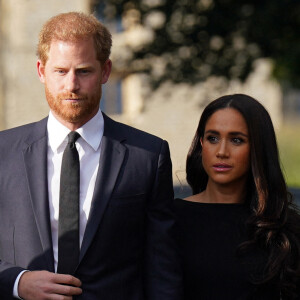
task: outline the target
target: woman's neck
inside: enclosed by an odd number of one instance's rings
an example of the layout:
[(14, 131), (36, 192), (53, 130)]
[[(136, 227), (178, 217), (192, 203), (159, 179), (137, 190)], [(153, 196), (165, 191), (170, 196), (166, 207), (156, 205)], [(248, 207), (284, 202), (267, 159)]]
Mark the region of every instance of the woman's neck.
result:
[(246, 196), (246, 183), (244, 184), (239, 183), (238, 185), (221, 185), (213, 183), (209, 179), (206, 189), (202, 192), (198, 194), (192, 196), (185, 199), (190, 201), (206, 203), (244, 203)]

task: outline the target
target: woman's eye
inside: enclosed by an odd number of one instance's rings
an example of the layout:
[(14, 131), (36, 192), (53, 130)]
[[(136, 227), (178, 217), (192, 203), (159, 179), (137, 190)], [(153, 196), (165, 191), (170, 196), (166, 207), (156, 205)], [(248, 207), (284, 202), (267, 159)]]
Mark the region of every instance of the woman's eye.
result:
[(218, 142), (218, 138), (215, 136), (208, 136), (207, 139), (210, 143), (217, 143)]
[(237, 145), (239, 145), (243, 143), (245, 141), (241, 138), (232, 138), (232, 142)]

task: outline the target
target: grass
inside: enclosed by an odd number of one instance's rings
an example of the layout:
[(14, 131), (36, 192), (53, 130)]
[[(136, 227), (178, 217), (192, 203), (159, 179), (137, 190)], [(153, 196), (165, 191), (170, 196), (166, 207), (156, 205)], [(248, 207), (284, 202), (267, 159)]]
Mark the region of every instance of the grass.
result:
[(282, 163), (282, 167), (286, 180), (288, 186), (300, 188), (300, 121), (296, 121), (298, 122), (288, 123), (284, 124), (277, 132), (277, 136), (280, 155), (280, 158)]

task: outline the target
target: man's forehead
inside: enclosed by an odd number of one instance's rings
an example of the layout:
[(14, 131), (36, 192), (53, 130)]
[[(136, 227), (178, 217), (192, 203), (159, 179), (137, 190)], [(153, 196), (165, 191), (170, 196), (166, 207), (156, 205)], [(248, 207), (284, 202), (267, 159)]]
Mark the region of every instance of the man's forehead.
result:
[(93, 43), (94, 45), (94, 41), (92, 37), (84, 37), (86, 38), (80, 37), (82, 38), (78, 38), (62, 39), (52, 39), (50, 43), (50, 50), (53, 45), (61, 45), (59, 46), (68, 45), (72, 45), (72, 44), (76, 46), (82, 45), (88, 43)]

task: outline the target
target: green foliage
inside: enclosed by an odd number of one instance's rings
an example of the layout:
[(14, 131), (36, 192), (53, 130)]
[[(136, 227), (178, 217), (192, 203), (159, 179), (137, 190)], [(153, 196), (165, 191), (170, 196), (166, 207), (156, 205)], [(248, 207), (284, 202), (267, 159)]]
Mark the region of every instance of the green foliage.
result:
[[(273, 59), (275, 63), (274, 74), (278, 79), (288, 81), (296, 86), (300, 86), (300, 0), (279, 0), (273, 1), (261, 0), (127, 0), (109, 0), (97, 8), (109, 19), (113, 19), (119, 16), (125, 15), (131, 10), (139, 11), (141, 24), (153, 31), (154, 39), (149, 43), (134, 51), (134, 56), (128, 64), (130, 73), (139, 71), (151, 73), (154, 82), (159, 83), (167, 79), (171, 79), (175, 82), (198, 82), (205, 79), (211, 75), (224, 76), (231, 78), (245, 79), (251, 70), (253, 60), (260, 57), (268, 57)], [(163, 71), (158, 74), (153, 71), (153, 58), (163, 58)]]
[(292, 123), (284, 125), (277, 134), (280, 153), (283, 168), (285, 176), (288, 186), (292, 187), (296, 187), (300, 188), (300, 141), (299, 137), (300, 127), (300, 122), (296, 123)]

